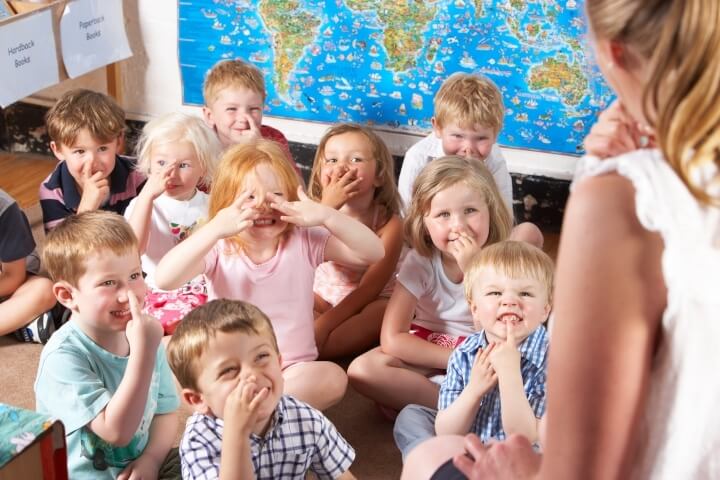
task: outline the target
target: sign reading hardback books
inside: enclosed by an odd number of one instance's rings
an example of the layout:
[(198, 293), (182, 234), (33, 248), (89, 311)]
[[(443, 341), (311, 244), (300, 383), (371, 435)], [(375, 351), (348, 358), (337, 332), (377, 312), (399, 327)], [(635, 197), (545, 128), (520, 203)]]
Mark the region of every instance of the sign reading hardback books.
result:
[(44, 10), (16, 19), (9, 19), (0, 30), (0, 73), (0, 106), (4, 107), (17, 100), (56, 83), (59, 79), (55, 40), (53, 31), (52, 14), (51, 10)]

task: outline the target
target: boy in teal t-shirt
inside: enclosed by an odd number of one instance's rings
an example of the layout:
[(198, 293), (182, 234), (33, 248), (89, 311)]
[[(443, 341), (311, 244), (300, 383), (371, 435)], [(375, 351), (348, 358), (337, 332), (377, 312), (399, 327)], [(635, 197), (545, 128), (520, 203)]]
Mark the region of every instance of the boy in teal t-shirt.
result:
[(136, 239), (130, 227), (121, 216), (110, 212), (94, 211), (69, 217), (49, 234), (42, 258), (54, 282), (53, 290), (58, 300), (72, 312), (69, 322), (54, 334), (42, 352), (35, 385), (37, 410), (62, 420), (66, 430), (70, 478), (115, 478), (122, 473), (133, 473), (143, 478), (179, 478), (179, 464), (176, 451), (171, 450), (177, 427), (176, 411), (179, 400), (161, 343), (162, 329), (160, 322), (140, 312), (145, 290)]

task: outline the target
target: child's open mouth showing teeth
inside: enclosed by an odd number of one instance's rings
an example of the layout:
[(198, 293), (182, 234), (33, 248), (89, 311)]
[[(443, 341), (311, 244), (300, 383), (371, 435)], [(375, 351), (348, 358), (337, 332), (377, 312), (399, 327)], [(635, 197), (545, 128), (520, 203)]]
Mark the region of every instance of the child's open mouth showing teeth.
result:
[(264, 219), (258, 219), (254, 220), (253, 224), (256, 226), (273, 225), (276, 223), (276, 220), (271, 218), (266, 218)]

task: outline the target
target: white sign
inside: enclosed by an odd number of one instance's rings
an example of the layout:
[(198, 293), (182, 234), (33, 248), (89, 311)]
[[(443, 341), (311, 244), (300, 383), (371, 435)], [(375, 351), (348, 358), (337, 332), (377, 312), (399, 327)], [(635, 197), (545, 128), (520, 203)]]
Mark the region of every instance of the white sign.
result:
[(52, 12), (48, 9), (17, 20), (11, 20), (3, 24), (0, 30), (0, 84), (0, 105), (4, 107), (43, 88), (53, 85), (59, 81), (56, 48), (53, 30), (52, 17)]
[(75, 0), (67, 3), (60, 21), (60, 32), (63, 60), (69, 77), (74, 78), (95, 69), (132, 56), (125, 30), (122, 4), (122, 0)]

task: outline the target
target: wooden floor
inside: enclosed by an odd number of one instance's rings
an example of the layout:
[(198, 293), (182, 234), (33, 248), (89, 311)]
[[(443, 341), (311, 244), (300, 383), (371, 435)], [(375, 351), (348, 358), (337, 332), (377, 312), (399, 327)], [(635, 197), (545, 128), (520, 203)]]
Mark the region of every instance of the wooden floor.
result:
[(58, 161), (53, 157), (30, 154), (17, 154), (0, 152), (0, 187), (16, 200), (22, 208), (27, 208), (38, 202), (38, 190), (41, 183), (54, 168)]

